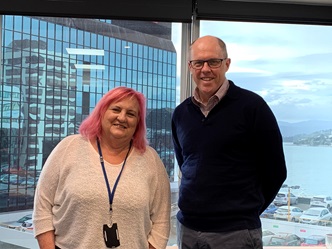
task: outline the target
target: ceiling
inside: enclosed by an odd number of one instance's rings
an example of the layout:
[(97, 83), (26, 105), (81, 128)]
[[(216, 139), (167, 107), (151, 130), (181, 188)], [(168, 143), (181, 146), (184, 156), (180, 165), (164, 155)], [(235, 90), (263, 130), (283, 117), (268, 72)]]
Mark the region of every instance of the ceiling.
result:
[(194, 17), (199, 20), (213, 20), (267, 22), (290, 23), (325, 25), (332, 25), (332, 0), (157, 0), (120, 0), (22, 0), (1, 1), (0, 14), (4, 14), (36, 16), (69, 17), (90, 18), (131, 20), (176, 22), (191, 23)]
[(332, 0), (230, 0), (228, 1), (233, 1), (250, 2), (257, 2), (274, 3), (278, 3), (295, 4), (300, 4), (317, 5), (332, 6)]

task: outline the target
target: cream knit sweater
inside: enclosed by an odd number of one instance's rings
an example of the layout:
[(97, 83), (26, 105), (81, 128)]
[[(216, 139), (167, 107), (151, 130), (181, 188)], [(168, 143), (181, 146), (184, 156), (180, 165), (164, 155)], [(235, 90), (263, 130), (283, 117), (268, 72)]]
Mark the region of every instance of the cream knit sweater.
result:
[[(51, 153), (44, 166), (36, 189), (33, 218), (35, 236), (50, 230), (55, 230), (56, 245), (63, 249), (97, 249), (106, 248), (102, 232), (103, 224), (109, 223), (109, 201), (107, 189), (98, 154), (88, 140), (77, 134), (64, 138)], [(145, 154), (140, 154), (134, 148), (130, 153), (117, 187), (113, 201), (113, 222), (117, 222), (120, 239), (120, 249), (143, 249), (148, 248), (148, 242), (158, 249), (165, 249), (168, 240), (170, 225), (170, 186), (168, 177), (164, 166), (155, 150), (148, 146)], [(114, 183), (120, 171), (122, 164), (114, 165), (104, 162), (111, 189), (113, 189)]]

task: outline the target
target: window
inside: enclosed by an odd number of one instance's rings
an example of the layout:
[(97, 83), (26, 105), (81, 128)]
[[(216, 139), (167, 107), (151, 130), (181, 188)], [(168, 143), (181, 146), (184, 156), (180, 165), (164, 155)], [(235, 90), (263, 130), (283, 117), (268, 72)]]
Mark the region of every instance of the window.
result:
[[(67, 135), (76, 133), (80, 123), (88, 114), (102, 95), (114, 86), (127, 85), (144, 93), (148, 99), (147, 134), (151, 144), (158, 152), (164, 163), (174, 190), (172, 197), (172, 227), (169, 245), (176, 244), (175, 216), (177, 209), (177, 169), (172, 150), (170, 123), (171, 112), (184, 96), (192, 93), (182, 85), (180, 94), (180, 72), (185, 72), (180, 61), (188, 47), (181, 47), (181, 23), (118, 20), (41, 17), (3, 15), (1, 25), (1, 63), (0, 107), (1, 111), (0, 128), (0, 177), (8, 178), (8, 172), (12, 175), (17, 175), (17, 170), (33, 179), (26, 179), (26, 187), (19, 186), (17, 180), (11, 184), (0, 182), (0, 224), (13, 212), (31, 212), (35, 185), (43, 164), (56, 144)], [(329, 169), (332, 164), (332, 70), (331, 26), (321, 26), (316, 23), (326, 24), (331, 21), (330, 9), (322, 9), (311, 6), (298, 9), (301, 15), (310, 7), (313, 11), (300, 21), (307, 23), (311, 25), (266, 23), (271, 20), (294, 22), (297, 17), (293, 11), (277, 11), (266, 19), (258, 14), (265, 23), (243, 22), (255, 16), (255, 8), (228, 8), (240, 4), (248, 6), (259, 6), (243, 3), (249, 1), (198, 1), (198, 16), (200, 20), (200, 35), (212, 34), (221, 38), (226, 42), (232, 63), (227, 77), (240, 86), (258, 93), (267, 101), (277, 118), (282, 132), (289, 176), (280, 192), (286, 193), (282, 198), (297, 200), (291, 203), (303, 210), (309, 209), (311, 197), (330, 196), (329, 184), (332, 174)], [(332, 233), (332, 223), (306, 224), (274, 219), (272, 214), (262, 217), (263, 229), (273, 233), (286, 232), (291, 233), (290, 238), (303, 238), (312, 231), (318, 231), (322, 234)], [(206, 17), (217, 9), (213, 4), (222, 5), (223, 17), (238, 21), (203, 21)], [(67, 48), (104, 50), (104, 55), (87, 55), (68, 53)], [(328, 208), (330, 200), (324, 199), (312, 204)], [(177, 7), (183, 22), (187, 22), (188, 11), (184, 12)], [(229, 9), (235, 10), (229, 15)]]
[[(288, 171), (288, 176), (282, 189), (275, 199), (274, 204), (287, 205), (288, 199), (291, 206), (296, 206), (305, 211), (312, 206), (331, 207), (327, 198), (331, 193), (329, 185), (332, 174), (330, 168), (332, 164), (332, 72), (330, 68), (332, 64), (332, 47), (328, 37), (332, 37), (332, 26), (281, 24), (233, 22), (202, 21), (200, 25), (200, 35), (214, 34), (226, 42), (229, 56), (232, 61), (227, 77), (239, 86), (256, 92), (265, 99), (275, 114), (283, 136), (285, 154)], [(275, 233), (284, 232), (292, 233), (302, 238), (308, 237), (311, 233), (324, 236), (332, 231), (332, 222), (310, 225), (289, 221), (276, 220), (271, 216), (267, 216), (271, 218), (262, 218), (262, 227)], [(310, 206), (310, 199), (315, 196), (323, 196), (313, 199)]]
[[(1, 168), (0, 177), (7, 177), (1, 185), (0, 213), (8, 213), (8, 220), (13, 211), (19, 211), (18, 215), (32, 210), (33, 205), (34, 189), (39, 176), (33, 169), (40, 170), (51, 151), (59, 141), (68, 135), (76, 133), (81, 121), (88, 115), (102, 95), (117, 86), (128, 86), (144, 93), (147, 99), (147, 126), (150, 145), (154, 147), (160, 155), (172, 182), (174, 178), (174, 161), (173, 148), (170, 133), (170, 119), (172, 111), (176, 105), (176, 87), (178, 78), (175, 70), (171, 71), (167, 67), (177, 68), (177, 60), (169, 61), (169, 57), (177, 58), (177, 52), (172, 40), (172, 23), (142, 22), (136, 21), (134, 26), (127, 27), (129, 23), (119, 20), (112, 24), (94, 19), (64, 18), (16, 16), (7, 15), (2, 17), (2, 36), (1, 45), (4, 52), (1, 59), (4, 63), (0, 69), (3, 80), (0, 90), (0, 98), (1, 120), (0, 124)], [(27, 184), (20, 186), (17, 167), (20, 167), (20, 178)], [(23, 33), (30, 36), (29, 40), (21, 38)], [(33, 23), (31, 30), (26, 27), (28, 23)], [(0, 222), (5, 224), (9, 221), (4, 218)], [(95, 54), (88, 53), (88, 51), (103, 52)], [(13, 86), (17, 78), (25, 79), (19, 81)], [(152, 33), (155, 29), (159, 33)], [(8, 171), (11, 177), (9, 181)]]

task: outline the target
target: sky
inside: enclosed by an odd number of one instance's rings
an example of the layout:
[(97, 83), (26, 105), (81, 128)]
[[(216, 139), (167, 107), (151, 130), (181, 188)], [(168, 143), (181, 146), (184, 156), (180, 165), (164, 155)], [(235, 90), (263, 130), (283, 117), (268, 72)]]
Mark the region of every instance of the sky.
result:
[[(201, 21), (200, 28), (200, 36), (213, 35), (223, 39), (226, 43), (231, 64), (230, 69), (225, 76), (239, 86), (254, 91), (263, 97), (271, 108), (278, 120), (291, 123), (312, 120), (332, 121), (332, 26), (327, 26), (288, 24), (278, 24), (230, 22)], [(180, 39), (181, 29), (180, 25), (173, 25), (174, 31), (173, 39), (178, 55), (178, 65), (181, 53)], [(180, 71), (178, 66), (178, 76)]]

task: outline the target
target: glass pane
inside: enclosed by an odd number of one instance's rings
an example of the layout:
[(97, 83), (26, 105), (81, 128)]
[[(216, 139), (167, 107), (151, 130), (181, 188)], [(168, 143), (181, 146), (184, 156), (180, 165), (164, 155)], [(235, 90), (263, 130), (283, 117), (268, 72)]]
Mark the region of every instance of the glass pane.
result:
[[(278, 121), (283, 137), (285, 154), (288, 171), (288, 176), (282, 189), (275, 199), (273, 204), (296, 206), (305, 211), (314, 206), (327, 208), (331, 210), (332, 202), (328, 200), (332, 194), (330, 186), (332, 175), (331, 167), (332, 163), (332, 80), (332, 47), (331, 43), (332, 31), (332, 26), (253, 23), (202, 21), (200, 27), (201, 36), (212, 34), (224, 40), (228, 48), (228, 54), (232, 61), (230, 68), (226, 76), (238, 86), (254, 91), (265, 99), (273, 111)], [(268, 230), (274, 233), (285, 232), (291, 233), (303, 238), (313, 235), (324, 236), (332, 231), (332, 223), (329, 216), (324, 216), (325, 220), (307, 222), (305, 218), (300, 216), (293, 219), (291, 214), (284, 219), (276, 219), (274, 213), (277, 209), (274, 205), (262, 215), (263, 229)], [(272, 238), (266, 245), (273, 242)]]
[[(176, 87), (178, 79), (175, 70), (168, 70), (178, 66), (176, 60), (168, 61), (170, 56), (177, 58), (177, 52), (172, 40), (174, 34), (179, 40), (181, 33), (172, 33), (172, 25), (178, 24), (135, 21), (135, 25), (127, 26), (129, 22), (117, 20), (117, 24), (111, 24), (111, 20), (82, 19), (10, 16), (1, 16), (2, 20), (1, 60), (3, 64), (1, 65), (0, 106), (1, 111), (0, 128), (0, 188), (0, 224), (6, 228), (10, 227), (31, 233), (32, 230), (22, 226), (24, 217), (31, 215), (36, 184), (44, 162), (57, 143), (70, 134), (75, 134), (81, 122), (91, 111), (101, 96), (116, 86), (128, 86), (144, 93), (147, 99), (147, 133), (150, 145), (158, 151), (172, 183), (174, 179), (174, 162), (170, 120), (171, 114), (176, 105)], [(26, 244), (15, 236), (15, 240), (9, 242), (15, 245), (38, 249), (35, 238), (31, 237), (31, 245)], [(0, 248), (3, 234), (1, 230), (0, 235)]]

